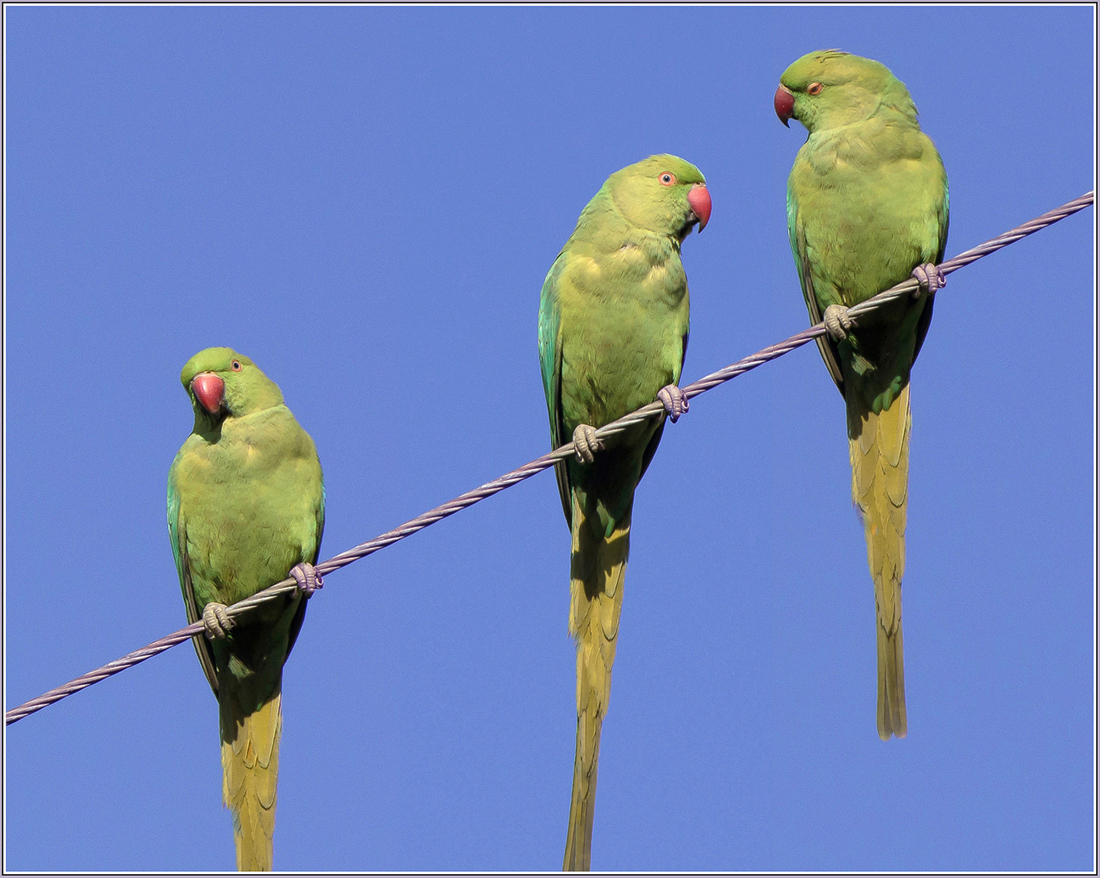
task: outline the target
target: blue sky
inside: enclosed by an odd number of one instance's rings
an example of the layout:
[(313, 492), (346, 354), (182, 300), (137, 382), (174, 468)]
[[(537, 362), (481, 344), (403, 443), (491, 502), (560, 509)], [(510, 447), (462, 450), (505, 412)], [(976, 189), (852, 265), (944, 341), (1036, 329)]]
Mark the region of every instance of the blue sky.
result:
[[(689, 382), (808, 325), (786, 236), (785, 180), (805, 130), (776, 120), (771, 100), (781, 72), (804, 52), (835, 46), (885, 62), (909, 87), (950, 174), (952, 256), (1094, 188), (1095, 91), (1093, 7), (392, 8), (6, 7), (6, 456), (5, 699), (7, 709), (186, 623), (165, 526), (165, 476), (193, 421), (178, 371), (196, 350), (224, 343), (252, 357), (275, 381), (318, 446), (328, 485), (327, 558), (549, 450), (535, 322), (542, 280), (584, 205), (611, 172), (655, 152), (675, 152), (704, 170), (714, 202), (710, 226), (683, 246), (692, 299)], [(1094, 566), (1094, 213), (1092, 208), (951, 276), (913, 374), (913, 430), (904, 614), (909, 737), (883, 744), (876, 735), (874, 607), (861, 526), (852, 507), (842, 402), (812, 344), (701, 397), (665, 437), (637, 495), (615, 678), (602, 744), (592, 865), (603, 870), (1092, 870), (1095, 823)], [(569, 540), (552, 475), (544, 473), (327, 579), (286, 668), (275, 867), (287, 870), (556, 870), (564, 847), (575, 726), (573, 645), (567, 634)], [(5, 867), (20, 870), (223, 870), (233, 868), (231, 817), (221, 806), (216, 706), (191, 647), (186, 644), (6, 729)]]

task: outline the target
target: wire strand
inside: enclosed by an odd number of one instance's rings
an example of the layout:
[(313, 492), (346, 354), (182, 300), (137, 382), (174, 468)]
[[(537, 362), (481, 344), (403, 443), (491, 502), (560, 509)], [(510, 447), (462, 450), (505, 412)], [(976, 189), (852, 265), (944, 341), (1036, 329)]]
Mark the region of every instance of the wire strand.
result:
[[(318, 574), (326, 575), (388, 546), (534, 475), (573, 455), (574, 443), (570, 442), (561, 447), (412, 519), (398, 527), (316, 565)], [(196, 622), (20, 705), (5, 713), (5, 725), (9, 725), (39, 710), (148, 659), (194, 636), (203, 636), (203, 622)], [(945, 261), (939, 267), (946, 275), (1094, 204), (1094, 192), (1090, 191), (1075, 199), (974, 248)], [(798, 348), (826, 332), (820, 323), (681, 388), (686, 398), (692, 398)], [(917, 291), (918, 281), (908, 279), (847, 310), (855, 318)], [(605, 439), (620, 434), (632, 425), (653, 417), (664, 410), (663, 403), (653, 402), (596, 430), (596, 436)], [(299, 588), (290, 577), (227, 608), (228, 615), (235, 617), (264, 602)]]

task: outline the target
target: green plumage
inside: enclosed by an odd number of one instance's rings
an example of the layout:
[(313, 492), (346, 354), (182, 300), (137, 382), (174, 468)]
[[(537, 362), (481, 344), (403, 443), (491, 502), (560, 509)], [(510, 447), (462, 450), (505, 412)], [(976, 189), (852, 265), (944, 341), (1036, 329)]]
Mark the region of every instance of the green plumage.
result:
[[(782, 118), (797, 118), (810, 131), (789, 176), (787, 204), (790, 241), (807, 307), (816, 324), (830, 305), (852, 306), (908, 278), (917, 265), (942, 262), (948, 227), (948, 184), (942, 161), (930, 139), (920, 131), (916, 108), (904, 85), (878, 62), (834, 50), (808, 53), (783, 73), (775, 105)], [(934, 296), (900, 300), (861, 318), (844, 339), (818, 338), (821, 355), (846, 401), (854, 497), (865, 522), (869, 563), (875, 584), (879, 650), (879, 731), (881, 738), (906, 735), (901, 625), (901, 581), (903, 573), (910, 422), (909, 375), (931, 322)]]
[[(194, 355), (180, 375), (195, 412), (194, 429), (174, 459), (168, 478), (168, 517), (169, 533), (189, 623), (203, 619), (207, 604), (233, 604), (283, 579), (296, 564), (316, 562), (324, 524), (324, 486), (315, 445), (285, 405), (280, 390), (249, 359), (227, 348), (211, 348)], [(237, 617), (227, 637), (211, 639), (193, 638), (202, 667), (219, 702), (224, 777), (224, 801), (233, 813), (239, 870), (271, 869), (279, 738), (281, 733), (281, 670), (301, 628), (307, 599), (296, 592)], [(224, 389), (214, 411), (208, 411), (202, 402), (203, 384)]]
[[(696, 221), (705, 226), (711, 205), (701, 172), (676, 156), (656, 155), (613, 174), (584, 209), (575, 229), (550, 270), (543, 286), (539, 316), (539, 351), (554, 448), (568, 442), (580, 425), (599, 427), (653, 401), (661, 389), (679, 381), (688, 335), (688, 290), (680, 256), (681, 243)], [(557, 464), (556, 473), (564, 513), (572, 533), (570, 633), (577, 639), (577, 746), (565, 870), (589, 869), (600, 728), (607, 709), (629, 542), (630, 519), (635, 489), (656, 450), (665, 423), (663, 417), (640, 424), (613, 440), (589, 464), (573, 459)]]

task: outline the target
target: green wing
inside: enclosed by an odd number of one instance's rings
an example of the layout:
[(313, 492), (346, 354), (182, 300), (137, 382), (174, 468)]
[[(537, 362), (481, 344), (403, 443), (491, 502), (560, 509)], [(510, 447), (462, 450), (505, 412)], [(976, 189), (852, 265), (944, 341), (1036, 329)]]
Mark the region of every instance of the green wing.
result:
[[(538, 327), (538, 342), (541, 371), (548, 410), (551, 430), (552, 447), (556, 449), (572, 439), (565, 428), (561, 398), (561, 368), (562, 342), (560, 332), (560, 308), (558, 300), (558, 286), (567, 255), (563, 249), (556, 259), (544, 282), (540, 303)], [(563, 460), (555, 464), (555, 475), (567, 524), (571, 527), (572, 507), (568, 468)]]
[[(939, 264), (943, 262), (946, 248), (949, 224), (949, 189), (948, 182), (945, 176), (944, 182), (942, 203), (938, 218), (938, 240), (935, 263)], [(917, 358), (930, 325), (933, 310), (935, 295), (933, 294), (928, 297), (928, 303), (921, 315), (916, 330), (916, 341), (913, 356), (914, 363)]]
[[(320, 488), (319, 504), (314, 509), (317, 524), (315, 541), (311, 556), (308, 560), (312, 564), (316, 564), (319, 557), (319, 551), (323, 535), (325, 520), (325, 508), (327, 496), (322, 472)], [(305, 599), (300, 602), (289, 631), (287, 651), (287, 658), (290, 654), (303, 624), (308, 598), (312, 595), (307, 595)]]
[[(188, 623), (192, 624), (202, 619), (195, 597), (186, 549), (186, 524), (180, 525), (180, 503), (176, 480), (177, 464), (185, 449), (181, 448), (170, 470), (167, 491), (167, 510), (169, 534), (174, 559), (181, 586)], [(215, 695), (218, 696), (218, 683), (212, 645), (203, 635), (192, 636), (192, 642), (204, 673)]]
[[(814, 290), (811, 266), (810, 266), (804, 226), (799, 215), (798, 203), (792, 187), (788, 184), (787, 199), (787, 211), (789, 239), (806, 305), (813, 325), (822, 323), (822, 314)], [(844, 394), (843, 378), (839, 361), (839, 350), (837, 344), (825, 333), (815, 339), (823, 360), (838, 389)]]

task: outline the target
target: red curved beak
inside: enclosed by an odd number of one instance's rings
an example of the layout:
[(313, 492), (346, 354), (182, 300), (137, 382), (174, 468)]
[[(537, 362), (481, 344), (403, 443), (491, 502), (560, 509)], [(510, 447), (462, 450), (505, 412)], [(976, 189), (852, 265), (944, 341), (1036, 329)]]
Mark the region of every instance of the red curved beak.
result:
[(792, 93), (781, 84), (777, 89), (774, 98), (774, 106), (776, 114), (785, 126), (789, 127), (789, 121), (792, 117), (794, 106), (794, 97)]
[(698, 231), (702, 231), (707, 224), (711, 215), (712, 205), (711, 198), (708, 190), (704, 184), (698, 183), (692, 187), (687, 196), (688, 203), (698, 219)]
[(223, 402), (225, 387), (223, 379), (211, 372), (205, 372), (195, 376), (191, 383), (191, 388), (200, 404), (208, 413), (213, 414), (219, 410)]

